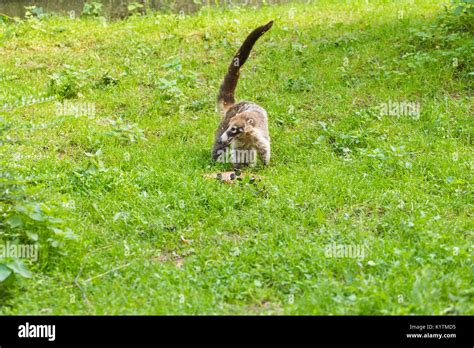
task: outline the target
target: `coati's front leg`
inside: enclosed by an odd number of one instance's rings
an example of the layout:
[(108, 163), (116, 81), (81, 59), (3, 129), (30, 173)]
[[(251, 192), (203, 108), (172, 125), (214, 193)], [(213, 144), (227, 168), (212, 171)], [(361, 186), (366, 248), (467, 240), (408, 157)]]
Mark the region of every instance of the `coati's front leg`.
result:
[(229, 146), (229, 144), (223, 143), (217, 140), (214, 143), (213, 149), (212, 152), (212, 159), (215, 161), (219, 161), (224, 162), (225, 160), (226, 150)]
[(265, 166), (269, 164), (271, 152), (270, 146), (270, 142), (266, 139), (262, 138), (257, 141), (256, 145), (260, 158)]
[(230, 163), (232, 163), (234, 169), (240, 169), (246, 167), (254, 167), (257, 162), (257, 150), (253, 147), (248, 145), (247, 143), (236, 140), (231, 143), (231, 150)]

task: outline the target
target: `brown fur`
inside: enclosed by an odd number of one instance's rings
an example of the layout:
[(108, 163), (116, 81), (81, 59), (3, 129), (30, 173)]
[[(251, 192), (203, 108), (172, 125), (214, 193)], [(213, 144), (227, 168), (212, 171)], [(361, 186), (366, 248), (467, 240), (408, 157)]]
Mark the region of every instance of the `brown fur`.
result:
[[(222, 157), (224, 152), (231, 146), (233, 152), (248, 151), (256, 151), (266, 166), (269, 163), (270, 155), (270, 138), (268, 128), (268, 119), (266, 111), (262, 107), (250, 102), (241, 102), (235, 105), (234, 93), (238, 80), (240, 67), (245, 63), (255, 42), (267, 31), (271, 28), (273, 21), (256, 29), (249, 35), (235, 56), (221, 85), (218, 98), (218, 105), (223, 117), (215, 135), (215, 141), (212, 153), (213, 160), (217, 160)], [(243, 161), (230, 160), (235, 166), (255, 164), (256, 158), (245, 157)]]

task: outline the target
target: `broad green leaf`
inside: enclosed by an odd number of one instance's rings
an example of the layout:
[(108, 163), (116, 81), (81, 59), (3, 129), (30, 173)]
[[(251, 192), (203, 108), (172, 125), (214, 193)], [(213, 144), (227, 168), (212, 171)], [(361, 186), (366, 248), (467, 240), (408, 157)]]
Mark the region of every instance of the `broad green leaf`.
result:
[(23, 225), (23, 221), (21, 217), (22, 216), (16, 215), (12, 215), (7, 221), (8, 224), (13, 228), (17, 228), (22, 226)]
[(0, 265), (0, 282), (2, 282), (8, 278), (12, 273), (11, 269), (6, 266), (7, 265), (1, 264)]
[(40, 212), (32, 212), (27, 215), (32, 219), (36, 221), (40, 221), (40, 222), (45, 220), (45, 215)]
[(36, 233), (30, 232), (31, 231), (26, 231), (26, 234), (30, 240), (37, 241), (38, 241), (39, 237), (40, 236)]
[(453, 13), (457, 15), (457, 14), (461, 13), (464, 8), (464, 7), (460, 5), (461, 6), (456, 7)]
[(31, 278), (32, 275), (30, 271), (27, 270), (22, 261), (18, 260), (13, 261), (15, 262), (11, 262), (7, 264), (8, 268), (9, 268), (15, 272), (15, 273), (20, 275), (26, 278)]

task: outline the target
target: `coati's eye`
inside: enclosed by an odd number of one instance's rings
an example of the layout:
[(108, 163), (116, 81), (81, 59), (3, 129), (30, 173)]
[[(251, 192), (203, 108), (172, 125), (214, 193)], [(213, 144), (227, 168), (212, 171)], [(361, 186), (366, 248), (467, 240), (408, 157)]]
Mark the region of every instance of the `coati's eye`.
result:
[(235, 133), (237, 129), (234, 125), (231, 129), (231, 132)]

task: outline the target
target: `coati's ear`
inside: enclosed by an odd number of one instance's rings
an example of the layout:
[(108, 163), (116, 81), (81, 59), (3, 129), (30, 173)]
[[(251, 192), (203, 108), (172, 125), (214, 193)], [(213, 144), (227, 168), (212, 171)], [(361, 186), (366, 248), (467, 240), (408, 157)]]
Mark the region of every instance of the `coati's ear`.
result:
[(250, 119), (247, 119), (247, 123), (252, 126), (254, 126), (255, 123), (253, 119), (252, 118), (248, 118)]

